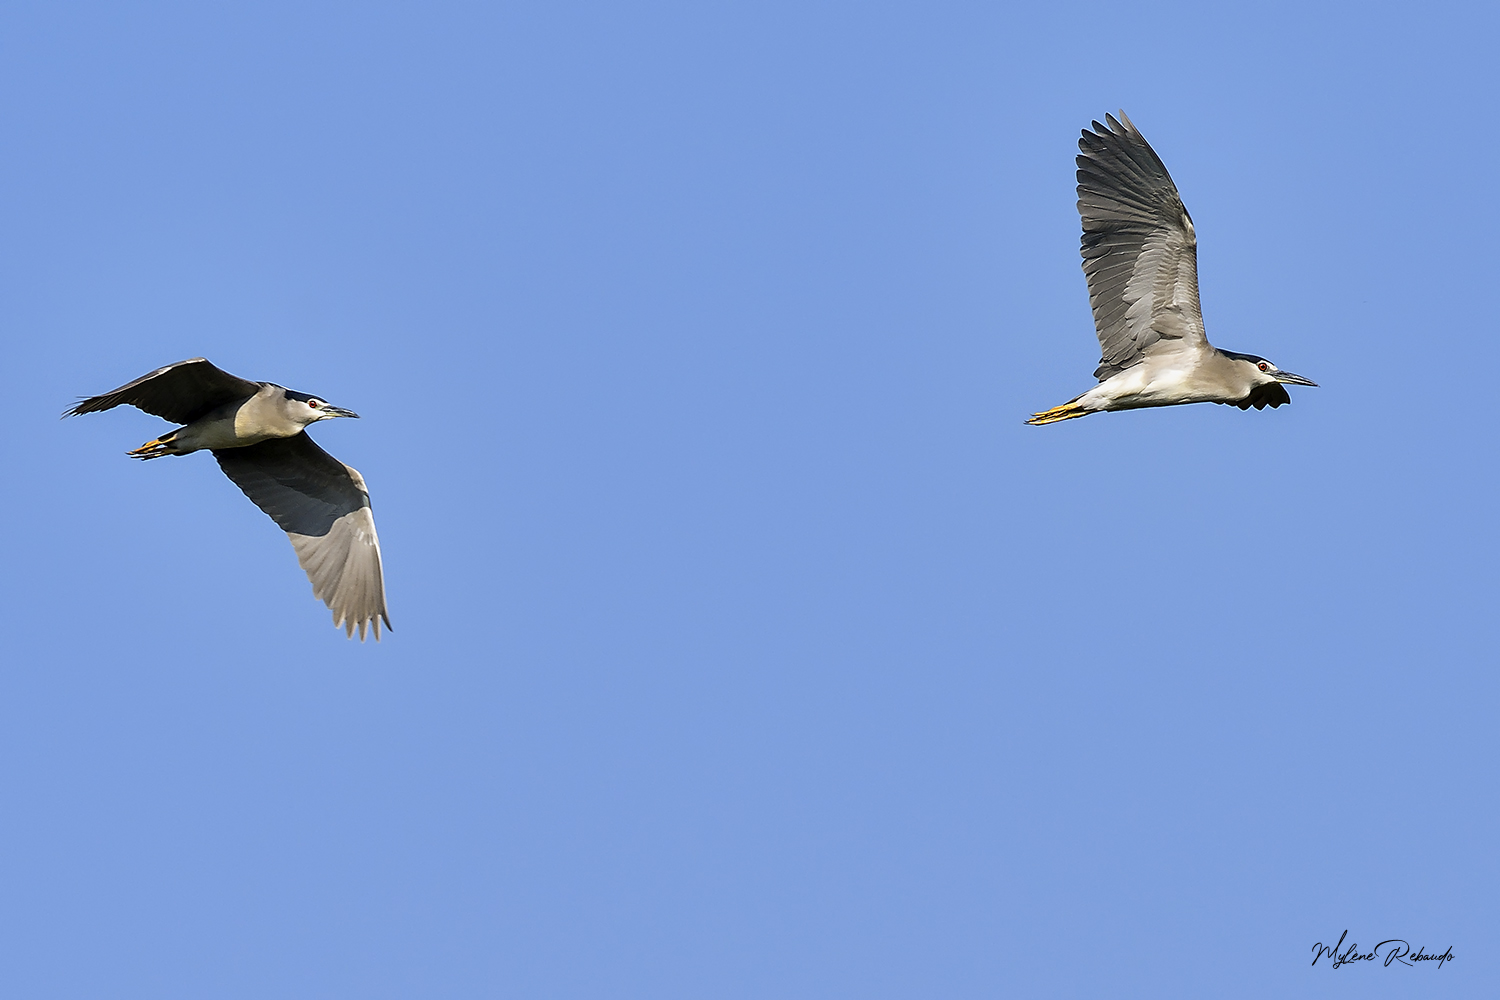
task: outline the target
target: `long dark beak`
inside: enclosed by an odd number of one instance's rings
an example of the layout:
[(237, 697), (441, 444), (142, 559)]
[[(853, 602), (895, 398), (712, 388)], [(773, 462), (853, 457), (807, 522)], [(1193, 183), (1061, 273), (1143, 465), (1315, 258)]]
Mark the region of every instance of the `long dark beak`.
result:
[(1273, 374), (1277, 381), (1283, 383), (1317, 387), (1318, 384), (1303, 376), (1288, 372), (1278, 370)]
[(330, 405), (325, 405), (323, 409), (325, 413), (329, 413), (337, 417), (342, 417), (359, 418), (360, 415), (350, 410)]

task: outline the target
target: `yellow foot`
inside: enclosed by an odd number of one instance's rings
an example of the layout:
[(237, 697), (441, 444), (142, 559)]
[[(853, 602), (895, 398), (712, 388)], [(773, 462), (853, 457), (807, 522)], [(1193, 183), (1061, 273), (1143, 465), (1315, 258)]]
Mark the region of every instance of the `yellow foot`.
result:
[(126, 454), (139, 459), (146, 460), (173, 454), (170, 443), (170, 439), (154, 439), (138, 448), (127, 452)]
[(1030, 425), (1041, 425), (1084, 416), (1095, 411), (1081, 407), (1074, 402), (1070, 402), (1035, 414), (1024, 422)]

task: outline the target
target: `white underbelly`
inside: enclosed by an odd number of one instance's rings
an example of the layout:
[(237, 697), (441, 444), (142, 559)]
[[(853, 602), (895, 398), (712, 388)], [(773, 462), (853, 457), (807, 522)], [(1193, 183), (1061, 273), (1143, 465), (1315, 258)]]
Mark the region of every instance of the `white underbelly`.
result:
[(1155, 406), (1204, 401), (1212, 397), (1203, 395), (1202, 390), (1195, 385), (1194, 366), (1178, 363), (1152, 363), (1148, 360), (1110, 378), (1080, 399), (1080, 403), (1099, 409), (1125, 409), (1144, 406)]

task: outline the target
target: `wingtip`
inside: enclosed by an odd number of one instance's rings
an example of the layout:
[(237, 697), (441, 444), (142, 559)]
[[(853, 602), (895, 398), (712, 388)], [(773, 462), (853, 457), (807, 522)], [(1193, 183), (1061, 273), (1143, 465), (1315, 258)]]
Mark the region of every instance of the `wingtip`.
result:
[(335, 612), (334, 619), (335, 627), (343, 629), (346, 633), (346, 638), (352, 641), (357, 630), (359, 639), (364, 644), (371, 634), (377, 643), (382, 639), (381, 633), (382, 621), (387, 632), (395, 631), (387, 615), (382, 611), (377, 616), (357, 621), (351, 618), (340, 619)]
[(1107, 113), (1104, 117), (1106, 123), (1102, 123), (1096, 119), (1091, 121), (1092, 132), (1086, 128), (1082, 133), (1085, 138), (1096, 136), (1122, 136), (1134, 133), (1138, 134), (1138, 130), (1123, 109), (1118, 109), (1118, 118), (1113, 114)]

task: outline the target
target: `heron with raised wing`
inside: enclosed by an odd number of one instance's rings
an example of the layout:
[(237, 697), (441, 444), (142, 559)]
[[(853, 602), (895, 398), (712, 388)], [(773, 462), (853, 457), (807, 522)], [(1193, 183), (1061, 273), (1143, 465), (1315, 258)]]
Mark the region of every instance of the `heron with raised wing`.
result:
[(359, 415), (313, 396), (270, 383), (250, 381), (227, 373), (200, 357), (165, 366), (108, 393), (82, 400), (63, 416), (99, 412), (125, 403), (182, 426), (126, 453), (143, 460), (210, 450), (226, 475), (287, 534), (317, 597), (331, 609), (335, 626), (342, 626), (351, 638), (357, 627), (362, 642), (369, 628), (379, 641), (382, 621), (389, 630), (380, 551), (366, 486), (360, 473), (327, 454), (304, 431), (321, 420)]
[(1163, 162), (1122, 111), (1118, 120), (1106, 114), (1107, 126), (1093, 121), (1093, 131), (1083, 130), (1077, 162), (1078, 206), (1083, 228), (1081, 251), (1102, 358), (1094, 374), (1100, 384), (1062, 405), (1032, 415), (1027, 424), (1047, 424), (1104, 411), (1207, 402), (1261, 409), (1291, 402), (1285, 384), (1316, 386), (1310, 379), (1280, 369), (1265, 358), (1215, 348), (1207, 339), (1199, 301), (1194, 225)]

